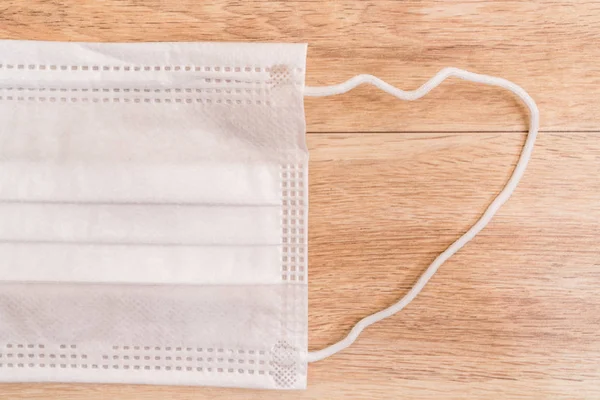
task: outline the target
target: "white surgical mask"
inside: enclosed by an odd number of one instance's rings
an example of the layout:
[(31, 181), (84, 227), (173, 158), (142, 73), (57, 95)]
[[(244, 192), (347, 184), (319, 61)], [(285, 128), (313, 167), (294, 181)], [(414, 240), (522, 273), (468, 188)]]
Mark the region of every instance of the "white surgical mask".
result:
[[(306, 45), (194, 43), (112, 44), (51, 43), (6, 41), (0, 43), (0, 332), (0, 381), (101, 382), (234, 386), (262, 388), (295, 389), (306, 387), (307, 363), (328, 357), (350, 345), (364, 328), (399, 311), (417, 295), (441, 264), (460, 249), (483, 228), (515, 189), (530, 157), (538, 127), (538, 110), (526, 91), (507, 80), (446, 68), (417, 90), (405, 93), (370, 75), (361, 75), (337, 86), (304, 87)], [(411, 291), (397, 303), (359, 322), (344, 340), (322, 350), (308, 353), (307, 326), (307, 281), (308, 153), (305, 143), (304, 96), (324, 96), (343, 93), (362, 83), (370, 83), (403, 100), (417, 100), (450, 76), (511, 90), (525, 102), (531, 114), (529, 135), (511, 179), (476, 224), (433, 261)]]

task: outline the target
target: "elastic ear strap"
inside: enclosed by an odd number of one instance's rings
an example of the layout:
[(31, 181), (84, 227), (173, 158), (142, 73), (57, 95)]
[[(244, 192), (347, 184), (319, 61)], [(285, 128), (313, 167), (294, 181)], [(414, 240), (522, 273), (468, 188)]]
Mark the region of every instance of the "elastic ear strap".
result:
[(403, 100), (415, 100), (421, 98), (446, 79), (453, 76), (468, 81), (504, 88), (518, 96), (528, 107), (530, 115), (529, 131), (518, 161), (509, 179), (502, 190), (494, 199), (483, 214), (471, 228), (454, 242), (433, 261), (406, 295), (396, 303), (378, 312), (364, 318), (356, 324), (345, 338), (334, 344), (321, 350), (308, 353), (308, 362), (315, 362), (328, 357), (344, 349), (352, 344), (366, 327), (393, 315), (401, 310), (413, 300), (437, 271), (440, 266), (469, 242), (488, 224), (503, 204), (507, 201), (514, 191), (523, 175), (531, 156), (539, 127), (539, 111), (536, 104), (526, 91), (519, 86), (505, 79), (486, 75), (478, 74), (455, 68), (445, 68), (416, 90), (412, 91), (404, 91), (393, 86), (372, 75), (358, 75), (345, 82), (337, 85), (318, 87), (305, 87), (305, 96), (319, 97), (340, 94), (344, 93), (363, 83), (371, 84), (396, 97)]

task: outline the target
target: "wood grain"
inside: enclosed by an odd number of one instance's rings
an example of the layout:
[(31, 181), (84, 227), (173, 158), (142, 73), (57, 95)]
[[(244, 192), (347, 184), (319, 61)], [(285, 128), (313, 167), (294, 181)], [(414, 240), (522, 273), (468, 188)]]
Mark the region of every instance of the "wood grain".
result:
[[(4, 0), (0, 5), (0, 38), (100, 41), (215, 40), (309, 42), (308, 83), (315, 84), (334, 83), (360, 72), (372, 73), (404, 88), (416, 87), (443, 66), (452, 65), (506, 77), (525, 87), (538, 101), (542, 115), (542, 131), (529, 168), (519, 188), (490, 226), (442, 268), (423, 292), (405, 311), (368, 329), (351, 348), (329, 359), (309, 366), (309, 389), (301, 392), (275, 392), (234, 389), (111, 385), (25, 384), (0, 385), (0, 399), (238, 399), (402, 398), (429, 399), (495, 398), (500, 399), (600, 399), (600, 251), (600, 111), (597, 99), (600, 93), (600, 7), (597, 2), (571, 1), (309, 1), (78, 1)], [(388, 305), (404, 294), (432, 259), (473, 222), (505, 182), (524, 140), (525, 111), (510, 94), (452, 80), (421, 101), (405, 104), (367, 87), (330, 99), (308, 99), (306, 105), (310, 154), (310, 297), (309, 301), (310, 349), (316, 349), (340, 339), (359, 318)]]

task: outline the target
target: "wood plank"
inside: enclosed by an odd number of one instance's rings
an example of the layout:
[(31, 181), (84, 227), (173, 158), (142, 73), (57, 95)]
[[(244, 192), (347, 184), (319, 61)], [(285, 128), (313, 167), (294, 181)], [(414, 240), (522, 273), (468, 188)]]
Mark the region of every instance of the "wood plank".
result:
[[(600, 116), (600, 45), (599, 3), (570, 0), (546, 0), (534, 2), (466, 0), (460, 1), (350, 1), (323, 2), (315, 0), (295, 1), (226, 1), (197, 2), (190, 0), (174, 2), (121, 0), (95, 1), (78, 1), (4, 0), (0, 6), (0, 34), (1, 38), (82, 41), (261, 41), (309, 42), (307, 83), (315, 85), (336, 83), (359, 73), (372, 73), (404, 89), (414, 89), (443, 67), (451, 65), (511, 79), (528, 90), (540, 104), (543, 130), (597, 130)], [(360, 89), (350, 94), (329, 99), (308, 99), (306, 106), (309, 132), (450, 131), (524, 131), (523, 109), (511, 95), (495, 89), (450, 81), (422, 101), (404, 104), (373, 89)]]
[[(333, 357), (309, 366), (309, 388), (303, 392), (272, 392), (232, 389), (101, 385), (37, 385), (13, 384), (0, 386), (0, 391), (6, 398), (131, 399), (173, 398), (190, 399), (415, 398), (423, 399), (500, 398), (557, 398), (586, 399), (600, 397), (600, 342), (598, 334), (600, 299), (596, 291), (600, 284), (600, 258), (597, 245), (600, 232), (600, 133), (541, 134), (530, 165), (521, 185), (490, 226), (439, 270), (424, 292), (401, 313), (367, 329), (353, 346)], [(390, 304), (407, 291), (429, 262), (474, 221), (505, 181), (521, 147), (525, 135), (511, 132), (488, 134), (320, 134), (307, 137), (312, 156), (310, 176), (310, 283), (309, 318), (310, 348), (314, 350), (340, 339), (359, 318)]]
[[(600, 373), (600, 347), (597, 333), (600, 274), (597, 240), (600, 229), (599, 134), (542, 134), (522, 185), (489, 227), (460, 253), (443, 266), (423, 294), (400, 314), (368, 329), (355, 345), (338, 356), (310, 366), (311, 389), (352, 397), (352, 393), (373, 393), (372, 397), (429, 398), (517, 398), (596, 397)], [(311, 172), (310, 347), (314, 350), (341, 338), (358, 319), (393, 303), (401, 293), (405, 293), (432, 259), (474, 222), (494, 194), (501, 188), (522, 144), (523, 135), (506, 133), (481, 135), (399, 134), (310, 136), (313, 165)], [(345, 390), (349, 375), (356, 384)]]

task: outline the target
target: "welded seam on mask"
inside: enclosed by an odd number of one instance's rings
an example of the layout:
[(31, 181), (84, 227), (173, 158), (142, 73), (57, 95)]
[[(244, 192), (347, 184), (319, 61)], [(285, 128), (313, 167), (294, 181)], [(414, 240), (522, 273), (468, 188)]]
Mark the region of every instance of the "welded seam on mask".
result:
[[(255, 93), (260, 94), (265, 92), (269, 92), (268, 88), (264, 87), (225, 89), (211, 87), (207, 88), (188, 87), (184, 88), (180, 87), (174, 88), (157, 88), (135, 87), (115, 87), (109, 88), (105, 87), (77, 88), (49, 87), (33, 87), (9, 86), (7, 87), (0, 87), (0, 91), (33, 92), (60, 92), (64, 93), (67, 92), (97, 93), (178, 93), (188, 94), (198, 93), (221, 94), (237, 94), (242, 95)], [(256, 82), (240, 81), (238, 83), (256, 83)], [(261, 84), (267, 82), (257, 82)]]
[(86, 351), (73, 344), (68, 345), (64, 344), (51, 346), (40, 344), (20, 344), (8, 343), (0, 348), (0, 368), (92, 369), (97, 370), (119, 369), (124, 370), (149, 370), (170, 372), (175, 371), (233, 373), (244, 373), (262, 375), (271, 374), (269, 362), (270, 353), (264, 350), (247, 349), (233, 349), (198, 347), (166, 346), (162, 347), (133, 345), (112, 346), (104, 351)]
[(127, 97), (97, 97), (93, 98), (83, 97), (47, 97), (25, 96), (0, 96), (0, 101), (33, 101), (55, 103), (75, 103), (79, 102), (84, 103), (132, 103), (137, 104), (141, 103), (192, 104), (203, 104), (207, 105), (216, 104), (239, 105), (248, 105), (252, 104), (269, 106), (274, 105), (270, 100), (245, 100), (221, 98), (214, 99), (204, 98), (157, 98), (137, 97), (133, 98)]
[[(0, 63), (0, 70), (4, 69), (9, 70), (39, 70), (44, 71), (48, 70), (53, 71), (90, 71), (94, 72), (101, 71), (147, 72), (157, 71), (176, 72), (219, 72), (228, 73), (232, 72), (237, 73), (255, 73), (270, 72), (272, 67), (238, 66), (210, 66), (188, 65), (109, 65), (89, 64), (85, 65), (77, 64), (66, 65), (50, 64)], [(295, 67), (295, 72), (301, 73), (305, 70), (300, 67)]]
[(24, 244), (35, 245), (77, 246), (95, 246), (118, 247), (122, 246), (129, 247), (272, 247), (281, 247), (285, 245), (279, 243), (267, 243), (263, 244), (259, 243), (244, 243), (234, 244), (212, 243), (195, 243), (159, 242), (125, 242), (91, 241), (61, 240), (46, 240), (24, 239), (0, 239), (0, 244), (11, 244), (20, 245)]

